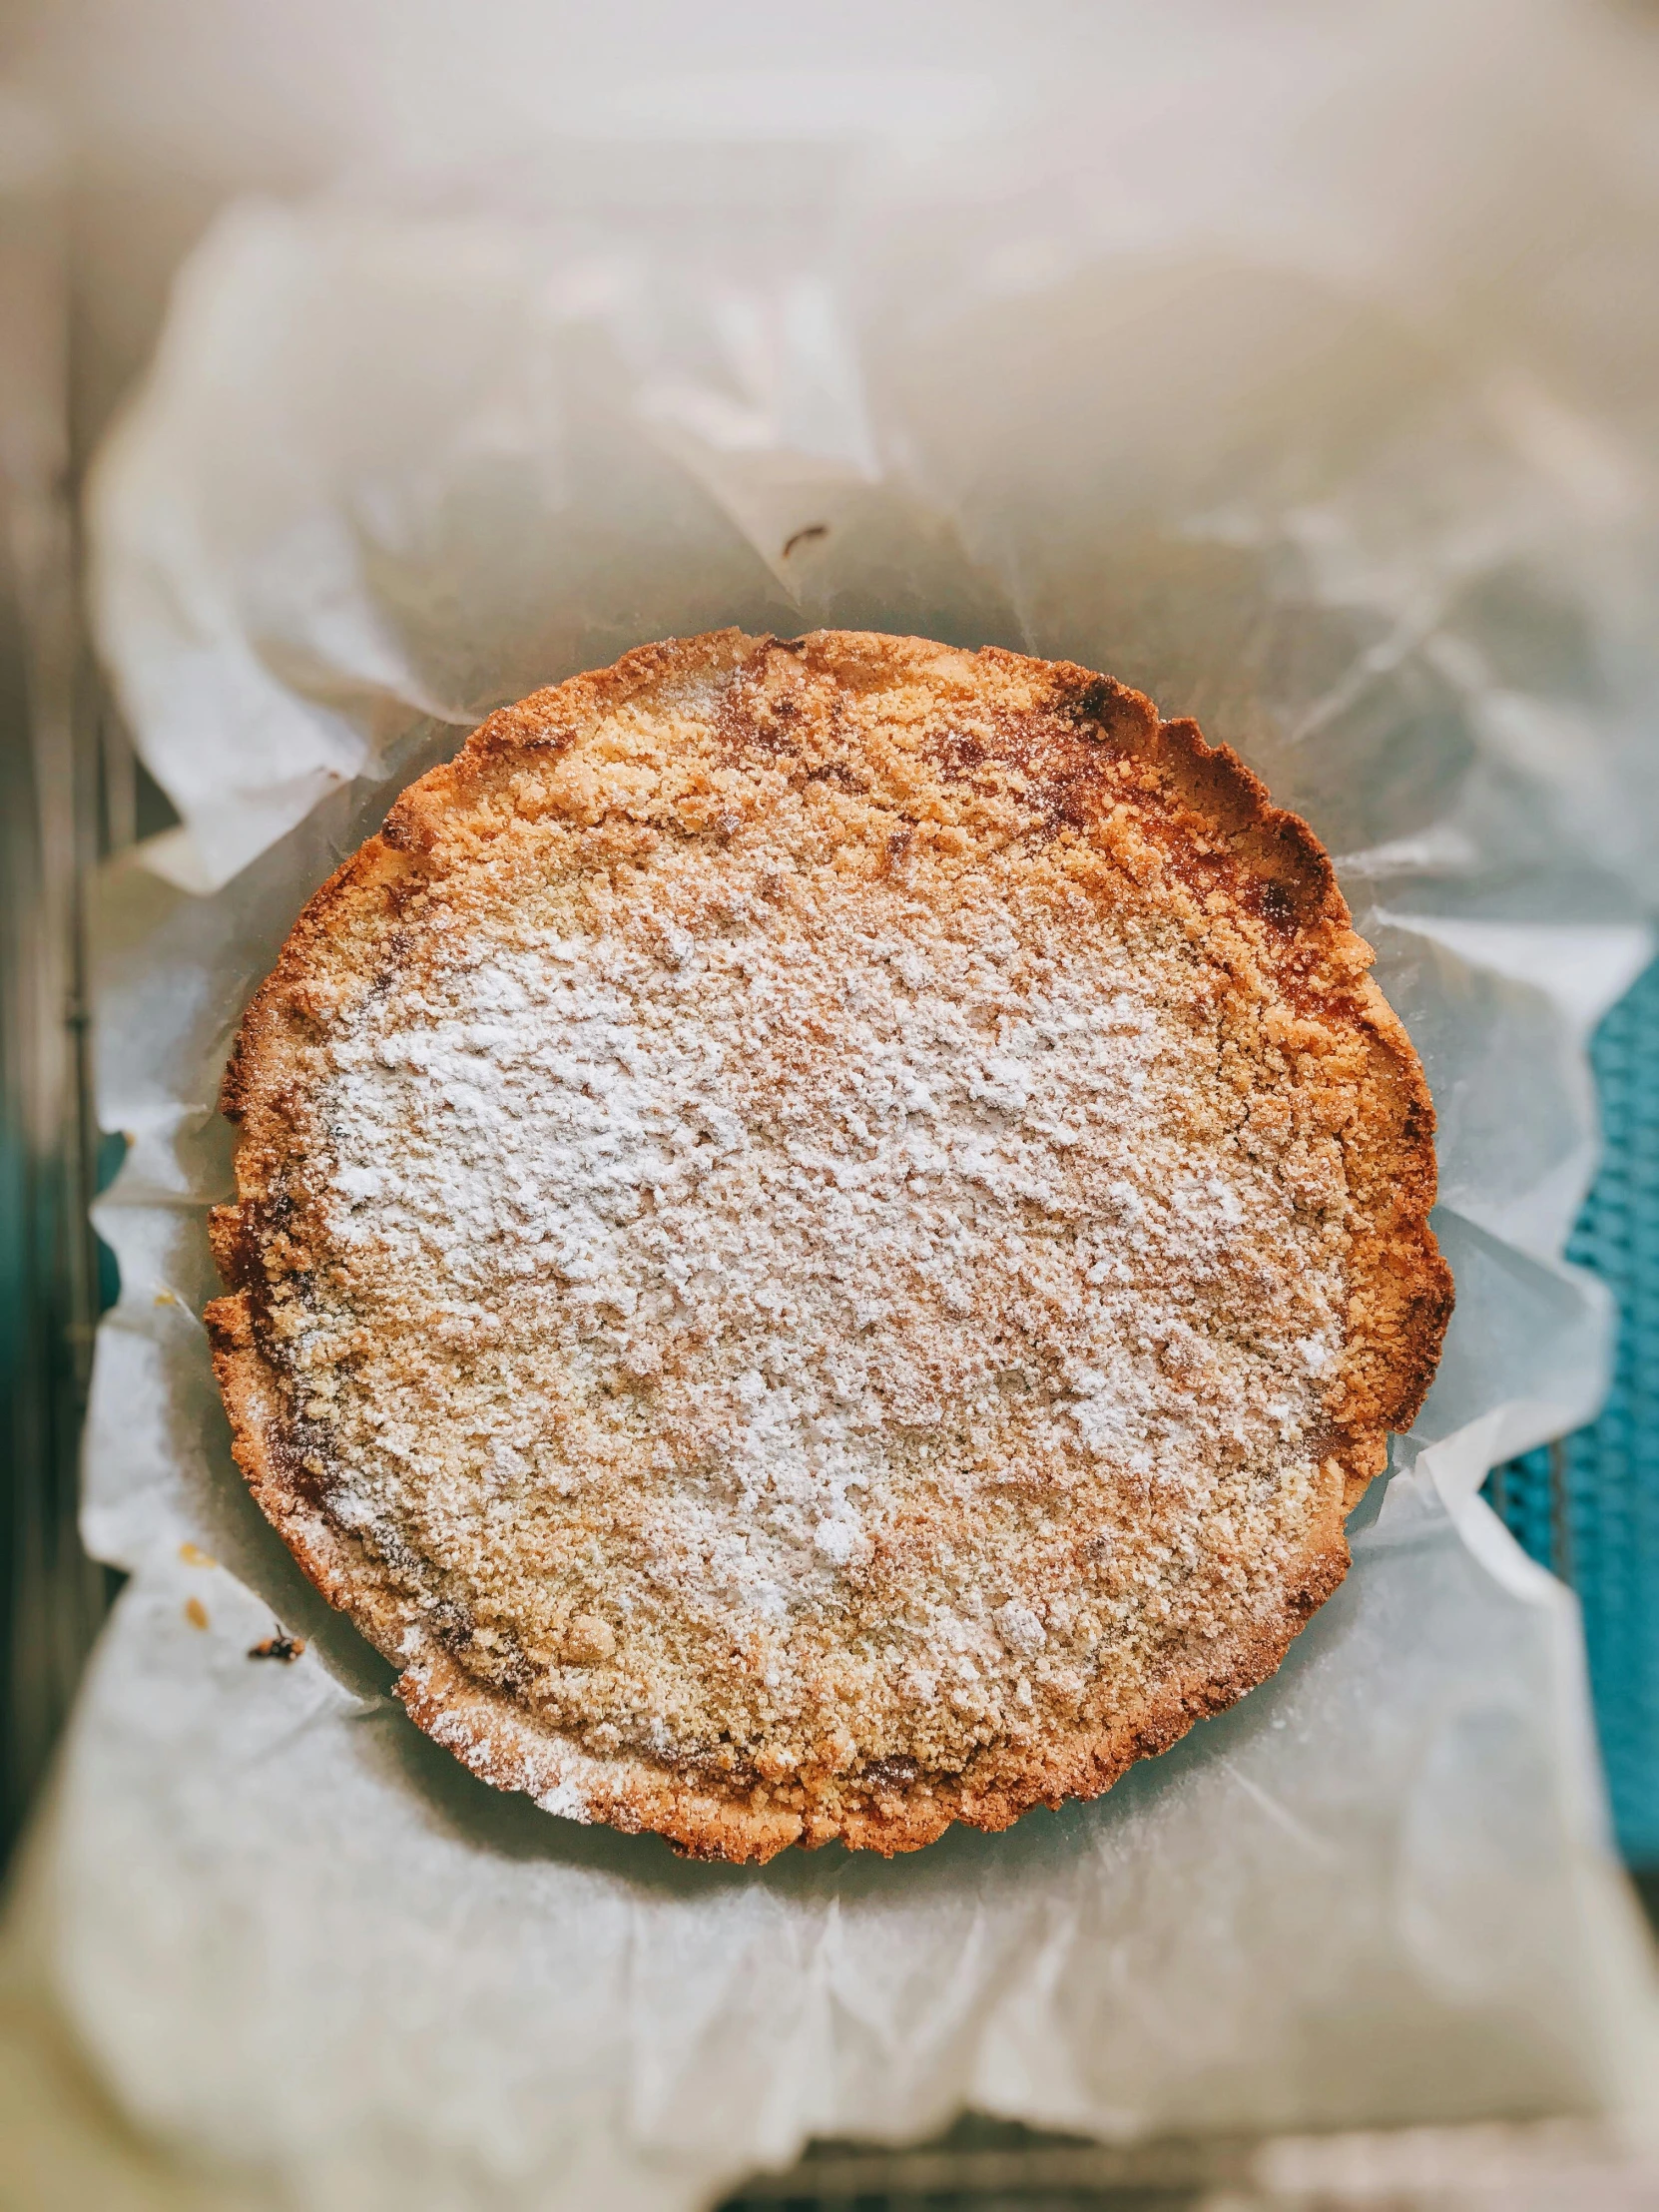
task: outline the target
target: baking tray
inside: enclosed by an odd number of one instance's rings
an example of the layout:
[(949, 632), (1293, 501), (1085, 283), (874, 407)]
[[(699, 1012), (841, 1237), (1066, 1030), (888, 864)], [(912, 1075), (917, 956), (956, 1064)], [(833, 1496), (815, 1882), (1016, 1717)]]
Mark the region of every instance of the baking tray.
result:
[(0, 1429), (5, 1509), (0, 1528), (0, 1661), (5, 1713), (0, 1735), (0, 1848), (12, 1839), (39, 1781), (106, 1602), (106, 1575), (83, 1554), (75, 1531), (78, 1442), (100, 1294), (97, 1246), (86, 1217), (99, 1155), (89, 1096), (81, 918), (85, 883), (114, 827), (97, 739), (98, 717), (85, 712), (72, 501), (68, 490), (66, 258), (58, 168), (51, 140), (8, 111), (0, 151)]
[(1579, 1432), (1493, 1471), (1486, 1494), (1528, 1552), (1574, 1587), (1581, 1599), (1597, 1723), (1619, 1843), (1651, 1904), (1659, 1898), (1659, 969), (1657, 962), (1604, 1020), (1591, 1043), (1605, 1141), (1602, 1166), (1568, 1245), (1568, 1258), (1600, 1275), (1619, 1306), (1619, 1332), (1611, 1390), (1599, 1418)]

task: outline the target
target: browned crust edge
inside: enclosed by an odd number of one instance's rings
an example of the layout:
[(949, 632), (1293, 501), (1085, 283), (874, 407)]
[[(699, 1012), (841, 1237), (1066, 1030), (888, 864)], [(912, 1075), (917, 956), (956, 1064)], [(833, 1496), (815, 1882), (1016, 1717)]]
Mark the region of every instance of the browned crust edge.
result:
[(645, 647), (491, 715), (452, 762), (425, 775), (303, 908), (271, 975), (249, 1004), (223, 1083), (221, 1110), (239, 1121), (262, 1099), (265, 1050), (308, 1012), (317, 969), (427, 871), (436, 836), (522, 756), (560, 753), (620, 704), (675, 678), (734, 669), (778, 650), (844, 678), (890, 673), (896, 659), (920, 666), (978, 660), (1029, 673), (1048, 688), (1049, 704), (1125, 755), (1156, 767), (1183, 808), (1259, 885), (1267, 910), (1311, 954), (1353, 974), (1349, 1014), (1371, 1060), (1358, 1131), (1345, 1146), (1357, 1214), (1344, 1371), (1348, 1408), (1326, 1463), (1330, 1479), (1313, 1538), (1277, 1616), (1209, 1657), (1133, 1718), (1108, 1731), (1077, 1731), (1021, 1765), (987, 1747), (961, 1774), (921, 1776), (899, 1787), (829, 1787), (802, 1811), (766, 1797), (724, 1798), (642, 1758), (595, 1760), (459, 1665), (366, 1549), (304, 1493), (284, 1430), (280, 1379), (257, 1345), (249, 1287), (261, 1262), (235, 1205), (214, 1214), (211, 1240), (228, 1292), (204, 1313), (237, 1460), (260, 1507), (317, 1588), (401, 1671), (396, 1691), (419, 1726), (490, 1783), (628, 1832), (656, 1831), (690, 1857), (762, 1862), (790, 1844), (831, 1840), (889, 1855), (930, 1843), (953, 1822), (1001, 1830), (1034, 1806), (1101, 1794), (1135, 1761), (1168, 1748), (1199, 1719), (1228, 1707), (1276, 1670), (1295, 1635), (1347, 1574), (1346, 1515), (1386, 1460), (1386, 1432), (1409, 1427), (1430, 1384), (1452, 1305), (1452, 1280), (1427, 1223), (1436, 1183), (1431, 1099), (1405, 1030), (1368, 975), (1371, 951), (1355, 934), (1326, 851), (1302, 818), (1274, 806), (1264, 786), (1230, 748), (1209, 746), (1191, 720), (1162, 722), (1145, 696), (1074, 664), (1037, 662), (993, 647), (971, 656), (919, 640), (828, 631), (790, 642), (727, 631)]

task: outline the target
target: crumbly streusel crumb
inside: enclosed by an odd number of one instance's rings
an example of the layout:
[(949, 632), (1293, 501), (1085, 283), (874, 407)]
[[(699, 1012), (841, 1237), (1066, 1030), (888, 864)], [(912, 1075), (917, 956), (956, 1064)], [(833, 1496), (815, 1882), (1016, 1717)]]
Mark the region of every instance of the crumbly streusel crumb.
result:
[(829, 634), (792, 649), (726, 636), (647, 654), (498, 716), (319, 899), (250, 1017), (228, 1101), (244, 1116), (238, 1205), (218, 1237), (237, 1295), (214, 1313), (224, 1381), (255, 1491), (321, 1583), (404, 1665), (411, 1711), (480, 1770), (562, 1812), (663, 1829), (689, 1849), (762, 1857), (792, 1835), (904, 1848), (960, 1817), (996, 1826), (1034, 1800), (1094, 1787), (1265, 1672), (1346, 1563), (1340, 1518), (1432, 1360), (1447, 1293), (1423, 1220), (1433, 1174), (1422, 1085), (1307, 830), (1268, 811), (1243, 771), (1105, 680), (1003, 656)]

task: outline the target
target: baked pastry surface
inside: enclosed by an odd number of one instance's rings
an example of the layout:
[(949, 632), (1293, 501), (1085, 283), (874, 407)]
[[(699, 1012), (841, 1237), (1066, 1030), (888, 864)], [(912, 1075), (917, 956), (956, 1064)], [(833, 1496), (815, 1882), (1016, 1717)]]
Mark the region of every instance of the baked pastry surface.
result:
[(571, 1817), (660, 1832), (695, 1855), (762, 1860), (794, 1841), (907, 1851), (959, 1820), (990, 1829), (1110, 1782), (1263, 1679), (1348, 1566), (1343, 1520), (1427, 1389), (1451, 1301), (1431, 1232), (1432, 1113), (1414, 1051), (1375, 985), (1322, 847), (1237, 761), (1115, 682), (1070, 665), (834, 631), (788, 643), (725, 632), (645, 649), (494, 715), (313, 897), (245, 1018), (222, 1100), (240, 1126), (236, 1199), (212, 1224), (226, 1294), (207, 1313), (238, 1459), (259, 1503), (317, 1585), (395, 1665), (413, 1718), (486, 1779)]

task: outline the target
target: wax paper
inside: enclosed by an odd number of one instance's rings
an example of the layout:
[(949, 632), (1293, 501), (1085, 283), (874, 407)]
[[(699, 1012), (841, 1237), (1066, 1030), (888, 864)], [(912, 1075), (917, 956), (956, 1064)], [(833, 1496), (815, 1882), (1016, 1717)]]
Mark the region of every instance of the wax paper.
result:
[[(1522, 1556), (1475, 1493), (1488, 1465), (1583, 1420), (1604, 1388), (1611, 1319), (1597, 1286), (1558, 1257), (1595, 1160), (1586, 1030), (1648, 958), (1651, 500), (1626, 406), (1519, 340), (1495, 276), (1476, 315), (1400, 237), (1310, 221), (1289, 177), (1344, 178), (1329, 120), (1242, 212), (1218, 162), (1135, 199), (1120, 188), (1170, 143), (1155, 102), (1057, 155), (1042, 129), (899, 154), (838, 144), (553, 150), (525, 177), (234, 207), (186, 266), (153, 373), (99, 465), (90, 506), (96, 628), (119, 698), (182, 824), (111, 870), (97, 912), (99, 1115), (131, 1148), (98, 1217), (123, 1283), (101, 1337), (85, 1473), (88, 1544), (131, 1575), (96, 1659), (13, 1909), (9, 1972), (130, 2132), (218, 2203), (312, 2207), (696, 2207), (817, 2135), (912, 2138), (969, 2107), (1085, 2134), (1300, 2129), (1645, 2108), (1659, 2037), (1647, 1949), (1610, 1859), (1572, 1597)], [(230, 1186), (215, 1088), (242, 1008), (307, 893), (490, 706), (652, 638), (728, 623), (789, 634), (830, 622), (1007, 645), (1110, 669), (1238, 747), (1321, 833), (1429, 1075), (1440, 1120), (1440, 1233), (1459, 1296), (1439, 1382), (1353, 1525), (1354, 1569), (1269, 1684), (1092, 1803), (886, 1863), (833, 1849), (747, 1871), (679, 1863), (660, 1841), (580, 1828), (487, 1789), (412, 1729), (377, 1658), (308, 1589), (239, 1486), (198, 1316), (215, 1289), (202, 1220)], [(1371, 129), (1388, 97), (1309, 49), (1300, 116), (1340, 96)], [(291, 1665), (247, 1656), (278, 1624), (307, 1642)]]

